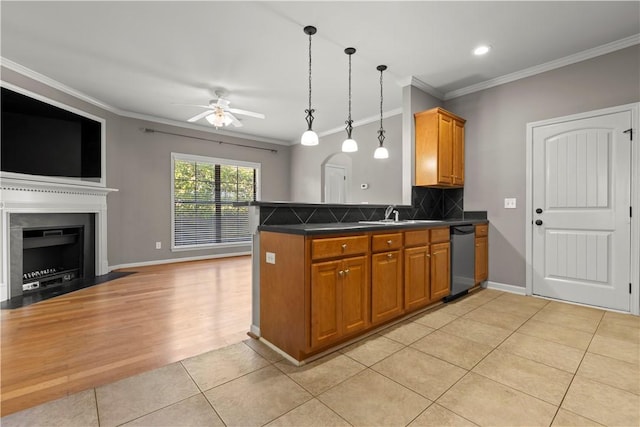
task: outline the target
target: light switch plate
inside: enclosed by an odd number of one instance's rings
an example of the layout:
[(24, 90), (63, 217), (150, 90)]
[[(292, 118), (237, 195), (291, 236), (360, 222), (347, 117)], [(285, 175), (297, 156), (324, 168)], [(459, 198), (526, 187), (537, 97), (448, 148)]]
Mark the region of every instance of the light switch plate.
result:
[(266, 263), (273, 264), (275, 264), (275, 253), (271, 252), (266, 252)]
[(507, 209), (515, 209), (516, 207), (516, 198), (505, 198), (504, 201), (504, 208)]

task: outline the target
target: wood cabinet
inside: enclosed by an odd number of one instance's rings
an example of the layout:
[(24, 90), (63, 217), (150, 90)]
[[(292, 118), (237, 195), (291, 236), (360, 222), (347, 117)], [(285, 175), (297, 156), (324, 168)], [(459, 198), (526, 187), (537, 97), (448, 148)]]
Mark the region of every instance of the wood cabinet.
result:
[(340, 235), (318, 236), (264, 231), (260, 232), (260, 301), (260, 337), (298, 360), (302, 360), (353, 338), (385, 323), (399, 318), (407, 312), (424, 307), (449, 295), (450, 267), (449, 227), (378, 230)]
[(430, 257), (430, 247), (425, 245), (405, 249), (405, 307), (408, 312), (425, 306), (431, 301), (430, 288), (430, 272), (431, 268)]
[(368, 325), (368, 291), (366, 279), (367, 275), (367, 264), (365, 255), (330, 261), (313, 263), (311, 267), (311, 347), (319, 347), (335, 341), (347, 335), (365, 329)]
[(405, 232), (405, 311), (418, 309), (449, 295), (450, 290), (449, 227), (426, 230), (412, 231)]
[(441, 108), (435, 108), (415, 114), (415, 185), (420, 186), (449, 187), (462, 187), (464, 183), (464, 130), (465, 120)]
[(450, 242), (445, 243), (431, 244), (431, 300), (433, 301), (442, 299), (450, 294)]
[(311, 312), (311, 348), (321, 347), (366, 328), (369, 324), (369, 292), (368, 259), (369, 243), (367, 235), (357, 235), (323, 238), (315, 238), (311, 240), (311, 275), (310, 290)]
[(378, 324), (396, 317), (402, 314), (404, 309), (403, 300), (403, 265), (402, 258), (403, 232), (395, 233), (376, 234), (372, 235), (372, 249), (371, 264), (372, 268), (371, 275), (371, 310), (372, 324)]
[(475, 284), (488, 280), (488, 224), (480, 224), (475, 226)]

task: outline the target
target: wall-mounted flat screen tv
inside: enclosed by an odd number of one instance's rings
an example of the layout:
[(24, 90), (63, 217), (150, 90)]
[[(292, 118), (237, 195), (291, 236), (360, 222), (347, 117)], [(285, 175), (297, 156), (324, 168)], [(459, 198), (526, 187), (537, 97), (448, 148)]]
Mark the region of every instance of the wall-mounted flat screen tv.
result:
[(0, 169), (4, 173), (29, 175), (40, 178), (46, 177), (64, 178), (97, 183), (102, 183), (102, 156), (103, 120), (86, 116), (18, 92), (2, 87), (0, 100), (1, 116), (0, 128), (1, 134)]

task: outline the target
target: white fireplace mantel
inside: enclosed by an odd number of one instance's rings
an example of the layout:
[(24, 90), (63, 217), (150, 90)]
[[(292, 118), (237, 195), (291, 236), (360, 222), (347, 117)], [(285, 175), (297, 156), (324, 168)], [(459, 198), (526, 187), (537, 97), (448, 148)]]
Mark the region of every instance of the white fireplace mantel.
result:
[(15, 213), (95, 213), (95, 252), (96, 258), (95, 263), (96, 275), (102, 275), (109, 272), (107, 252), (107, 194), (118, 190), (98, 186), (59, 182), (46, 182), (24, 179), (2, 177), (0, 181), (0, 237), (2, 241), (0, 248), (0, 302), (10, 298), (9, 291), (10, 265), (9, 260), (10, 214)]

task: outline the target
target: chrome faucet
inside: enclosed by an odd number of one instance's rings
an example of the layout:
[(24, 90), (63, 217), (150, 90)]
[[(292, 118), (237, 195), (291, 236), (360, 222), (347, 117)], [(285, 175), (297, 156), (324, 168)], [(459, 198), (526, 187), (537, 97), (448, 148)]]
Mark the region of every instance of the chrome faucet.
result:
[(393, 213), (394, 215), (394, 221), (397, 222), (399, 221), (399, 212), (396, 210), (394, 205), (390, 205), (385, 209), (385, 213), (384, 220), (386, 221), (390, 221), (390, 217)]

